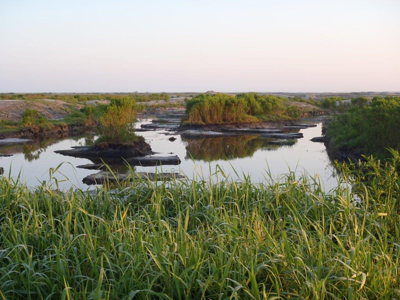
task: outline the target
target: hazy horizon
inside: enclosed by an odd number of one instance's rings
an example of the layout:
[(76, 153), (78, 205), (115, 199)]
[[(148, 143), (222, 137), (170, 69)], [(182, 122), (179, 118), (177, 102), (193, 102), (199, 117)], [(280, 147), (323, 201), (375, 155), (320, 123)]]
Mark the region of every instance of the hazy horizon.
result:
[(225, 94), (255, 93), (264, 94), (346, 94), (359, 93), (363, 94), (370, 93), (396, 93), (394, 94), (400, 93), (400, 89), (399, 91), (351, 91), (347, 92), (340, 91), (336, 92), (328, 91), (317, 92), (311, 91), (295, 91), (293, 92), (281, 91), (225, 91), (205, 90), (207, 91), (105, 91), (101, 92), (95, 91), (76, 91), (66, 92), (60, 91), (48, 92), (44, 91), (32, 92), (24, 92), (16, 91), (4, 92), (0, 92), (0, 94), (135, 94), (133, 93), (142, 94), (164, 94), (189, 94), (191, 93), (196, 94), (205, 93), (211, 91), (218, 93)]
[(237, 1), (218, 0), (190, 1), (178, 0), (145, 2), (121, 0), (112, 3), (104, 0), (70, 1), (61, 3), (48, 0), (34, 0), (27, 3), (20, 1), (1, 1), (0, 6), (0, 93), (123, 93), (140, 92), (194, 93), (212, 90), (219, 92), (309, 93), (396, 92), (400, 90), (400, 0), (340, 0), (333, 2), (310, 0), (299, 1), (291, 0), (275, 1), (271, 0)]

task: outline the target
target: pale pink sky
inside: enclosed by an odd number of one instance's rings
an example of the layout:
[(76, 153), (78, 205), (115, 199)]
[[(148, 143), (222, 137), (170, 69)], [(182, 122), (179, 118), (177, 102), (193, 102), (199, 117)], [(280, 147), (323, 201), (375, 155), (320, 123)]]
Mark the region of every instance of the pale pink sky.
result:
[(400, 0), (339, 0), (335, 1), (311, 0), (286, 0), (280, 1), (268, 0), (240, 1), (228, 0), (181, 1), (175, 0), (155, 1), (75, 1), (22, 1), (2, 0), (0, 4), (0, 92), (155, 92), (184, 91), (203, 92), (209, 90), (232, 92), (260, 91), (307, 92), (400, 91)]

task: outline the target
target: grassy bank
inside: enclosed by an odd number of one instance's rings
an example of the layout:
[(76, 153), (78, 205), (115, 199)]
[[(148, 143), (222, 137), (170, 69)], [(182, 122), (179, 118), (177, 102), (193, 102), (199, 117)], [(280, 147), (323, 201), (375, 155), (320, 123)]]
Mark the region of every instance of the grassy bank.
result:
[[(7, 178), (0, 178), (0, 299), (290, 299), (394, 299), (400, 297), (400, 247), (399, 180), (397, 170), (400, 158), (396, 155), (389, 168), (377, 169), (366, 186), (361, 183), (366, 174), (350, 174), (349, 170), (342, 168), (342, 179), (350, 178), (358, 186), (356, 195), (342, 185), (330, 193), (325, 193), (316, 180), (304, 177), (300, 179), (289, 173), (284, 180), (263, 185), (254, 185), (246, 178), (239, 182), (226, 181), (222, 175), (219, 183), (204, 180), (175, 182), (156, 185), (148, 181), (135, 182), (131, 187), (121, 186), (112, 191), (100, 189), (94, 195), (81, 191), (58, 192), (46, 184), (33, 190)], [(373, 181), (389, 176), (390, 180)]]
[[(135, 103), (135, 112), (152, 111), (152, 110), (175, 107), (181, 107), (180, 103), (170, 102), (170, 96), (164, 93), (158, 94), (138, 94), (134, 93), (122, 94), (48, 94), (0, 94), (0, 136), (5, 137), (18, 135), (21, 131), (25, 131), (34, 125), (34, 131), (49, 131), (56, 126), (70, 126), (86, 128), (98, 127), (100, 118), (103, 114), (107, 112), (108, 104)], [(1, 101), (3, 100), (17, 100), (15, 101)]]
[(228, 124), (253, 123), (263, 121), (281, 121), (298, 119), (303, 115), (312, 111), (320, 111), (318, 107), (308, 104), (293, 101), (288, 98), (270, 95), (262, 95), (255, 93), (249, 93), (245, 94), (230, 95), (226, 94), (218, 94), (214, 95), (202, 94), (186, 101), (186, 107), (187, 119), (184, 124), (195, 125)]
[(400, 97), (386, 97), (384, 98), (374, 97), (368, 106), (366, 101), (356, 101), (355, 105), (342, 114), (338, 115), (330, 122), (325, 130), (325, 134), (329, 139), (329, 151), (335, 156), (359, 156), (362, 154), (369, 155), (373, 155), (383, 159), (390, 157), (390, 152), (386, 150), (390, 148), (400, 151), (400, 137), (399, 133), (400, 121)]

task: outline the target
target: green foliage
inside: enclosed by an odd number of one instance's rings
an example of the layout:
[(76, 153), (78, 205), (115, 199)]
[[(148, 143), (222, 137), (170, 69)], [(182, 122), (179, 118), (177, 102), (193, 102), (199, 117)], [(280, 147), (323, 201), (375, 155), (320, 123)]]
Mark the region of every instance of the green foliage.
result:
[(351, 99), (352, 105), (356, 105), (362, 108), (363, 107), (367, 105), (369, 101), (370, 100), (366, 97), (363, 96), (354, 98)]
[(39, 125), (43, 125), (46, 124), (47, 120), (46, 118), (35, 109), (31, 109), (27, 108), (22, 114), (22, 124), (25, 126)]
[(247, 102), (239, 98), (224, 94), (210, 95), (202, 94), (192, 99), (186, 101), (186, 110), (188, 117), (187, 123), (192, 124), (212, 124), (235, 123), (241, 123), (258, 121), (247, 113), (249, 109)]
[(274, 118), (281, 120), (284, 119), (291, 119), (300, 117), (301, 113), (299, 107), (285, 107), (285, 98), (268, 95), (261, 95), (254, 93), (240, 94), (234, 96), (223, 94), (218, 94), (214, 95), (202, 94), (190, 99), (186, 99), (186, 110), (188, 117), (187, 124), (213, 124), (236, 123), (244, 123), (257, 122), (261, 119), (268, 118), (265, 116), (275, 116)]
[(104, 142), (123, 143), (132, 141), (135, 137), (133, 130), (133, 123), (135, 118), (136, 112), (136, 103), (129, 99), (114, 99), (111, 103), (107, 108), (104, 114), (100, 117), (101, 131), (101, 136), (98, 142)]
[(301, 115), (299, 107), (295, 106), (288, 106), (286, 110), (286, 114), (290, 117), (294, 119), (298, 119), (300, 116)]
[(71, 114), (68, 115), (63, 119), (59, 121), (53, 122), (56, 124), (78, 124), (83, 124), (88, 120), (88, 116), (84, 113), (80, 111), (76, 111)]
[(400, 137), (399, 133), (400, 123), (400, 97), (391, 97), (381, 98), (375, 97), (372, 101), (370, 106), (357, 105), (352, 107), (346, 112), (335, 117), (329, 124), (325, 134), (331, 138), (331, 142), (334, 146), (336, 150), (355, 151), (368, 155), (372, 154), (382, 158), (389, 156), (388, 148), (400, 150)]
[(56, 94), (50, 93), (28, 94), (0, 94), (0, 99), (9, 99), (30, 100), (51, 99), (60, 100), (70, 102), (83, 102), (93, 100), (110, 100), (127, 99), (138, 102), (146, 102), (154, 100), (163, 100), (168, 101), (170, 97), (168, 94), (162, 93), (159, 94), (155, 93), (150, 94), (148, 93), (141, 94), (137, 93), (125, 93), (103, 94), (99, 93), (81, 94)]
[(320, 104), (322, 108), (326, 109), (335, 110), (337, 107), (336, 103), (338, 102), (341, 103), (342, 99), (343, 98), (337, 97), (329, 97), (324, 99), (323, 99)]
[[(400, 275), (399, 222), (399, 177), (373, 163), (368, 167), (376, 166), (375, 177), (381, 180), (368, 186), (359, 180), (365, 173), (350, 173), (344, 169), (341, 176), (341, 184), (331, 193), (324, 192), (316, 179), (296, 176), (291, 172), (281, 181), (260, 185), (244, 180), (233, 182), (222, 176), (217, 183), (206, 180), (161, 182), (157, 184), (146, 180), (135, 180), (132, 186), (115, 186), (112, 191), (101, 189), (88, 193), (80, 190), (60, 192), (48, 183), (33, 190), (8, 178), (0, 178), (0, 298), (9, 299), (382, 299), (397, 299), (399, 295)], [(348, 188), (350, 182), (361, 187), (355, 192)], [(387, 166), (396, 170), (400, 166), (390, 161)]]
[(20, 126), (20, 122), (14, 121), (4, 120), (0, 120), (0, 133), (12, 132), (18, 130), (21, 125)]

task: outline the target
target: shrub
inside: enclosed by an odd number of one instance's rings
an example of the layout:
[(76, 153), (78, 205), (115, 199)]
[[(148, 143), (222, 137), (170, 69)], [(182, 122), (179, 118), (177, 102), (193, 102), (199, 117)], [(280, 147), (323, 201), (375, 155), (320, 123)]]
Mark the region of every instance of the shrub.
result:
[(115, 101), (111, 101), (111, 104), (107, 107), (106, 111), (100, 119), (101, 129), (101, 142), (113, 142), (118, 143), (127, 142), (131, 140), (134, 136), (132, 125), (133, 120), (134, 122), (136, 111), (136, 103), (133, 101), (128, 99), (124, 100), (119, 99)]
[(40, 112), (35, 109), (33, 109), (27, 108), (22, 114), (22, 123), (24, 126), (41, 125), (45, 124), (47, 121), (47, 120)]
[(233, 96), (225, 94), (210, 95), (204, 94), (199, 95), (190, 100), (186, 100), (186, 112), (188, 116), (186, 123), (193, 124), (212, 124), (235, 123), (240, 123), (257, 122), (262, 115), (284, 115), (286, 112), (283, 102), (283, 98), (267, 95), (261, 95), (254, 93), (249, 93), (247, 94), (238, 94), (237, 96)]
[(400, 136), (398, 132), (400, 125), (400, 97), (392, 97), (380, 98), (376, 97), (372, 101), (370, 106), (363, 106), (355, 105), (346, 112), (336, 117), (329, 124), (326, 131), (326, 135), (330, 137), (334, 148), (338, 150), (344, 149), (369, 155), (373, 154), (381, 158), (387, 157), (390, 153), (385, 149), (392, 148), (396, 150), (400, 150)]

